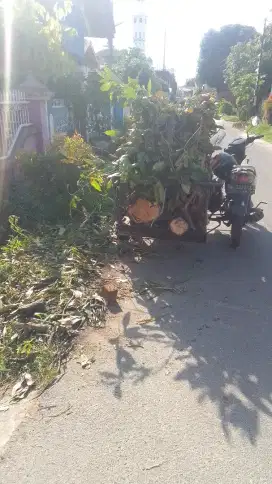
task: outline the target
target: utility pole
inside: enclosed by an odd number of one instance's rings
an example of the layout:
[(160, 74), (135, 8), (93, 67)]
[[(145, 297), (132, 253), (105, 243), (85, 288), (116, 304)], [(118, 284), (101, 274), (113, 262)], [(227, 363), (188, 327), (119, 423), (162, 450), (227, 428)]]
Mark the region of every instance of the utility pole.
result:
[[(266, 36), (267, 26), (270, 21), (271, 23), (271, 17), (272, 9), (270, 9), (268, 14), (265, 18), (264, 20), (263, 31), (261, 37), (260, 53), (259, 56), (257, 70), (256, 68), (257, 76), (255, 89), (254, 98), (254, 115), (258, 115), (258, 93), (259, 85), (261, 74), (261, 66), (263, 59), (264, 51), (264, 47)], [(271, 89), (272, 91), (272, 86)]]
[(166, 70), (166, 40), (167, 38), (166, 33), (166, 29), (165, 27), (164, 38), (164, 42), (163, 57), (163, 70)]
[(261, 38), (260, 52), (258, 60), (257, 72), (257, 76), (255, 89), (254, 100), (254, 114), (257, 115), (258, 113), (258, 91), (260, 79), (260, 74), (261, 74), (260, 70), (263, 58), (264, 48), (265, 37), (267, 24), (267, 16), (264, 21), (263, 32)]

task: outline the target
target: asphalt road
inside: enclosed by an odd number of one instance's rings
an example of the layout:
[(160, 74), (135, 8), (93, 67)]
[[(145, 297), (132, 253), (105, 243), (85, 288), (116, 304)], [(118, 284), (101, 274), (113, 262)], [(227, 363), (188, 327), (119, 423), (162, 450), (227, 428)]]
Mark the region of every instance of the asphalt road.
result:
[[(272, 483), (271, 451), (272, 433), (272, 259), (272, 147), (258, 141), (247, 153), (259, 172), (256, 200), (268, 201), (263, 222), (244, 231), (241, 249), (233, 252), (229, 247), (228, 230), (211, 234), (206, 245), (187, 245), (178, 249), (162, 244), (156, 255), (143, 263), (128, 263), (136, 289), (146, 280), (157, 281), (163, 287), (175, 286), (176, 292), (167, 291), (155, 298), (146, 293), (122, 304), (123, 313), (112, 315), (108, 330), (99, 333), (89, 332), (83, 344), (86, 355), (95, 355), (96, 360), (90, 369), (84, 370), (73, 360), (61, 381), (29, 406), (28, 415), (2, 450), (0, 465), (0, 481), (6, 484), (60, 484), (154, 484), (249, 484)], [(228, 128), (228, 136), (235, 136), (235, 132)]]

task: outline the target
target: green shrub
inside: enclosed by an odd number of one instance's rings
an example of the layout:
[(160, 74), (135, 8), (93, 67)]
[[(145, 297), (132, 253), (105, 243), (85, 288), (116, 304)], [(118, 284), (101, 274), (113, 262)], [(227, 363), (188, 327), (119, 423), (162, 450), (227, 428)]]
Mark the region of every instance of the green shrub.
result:
[(9, 193), (9, 213), (14, 214), (20, 218), (20, 222), (24, 225), (30, 225), (33, 223), (57, 223), (64, 222), (69, 219), (71, 196), (77, 189), (77, 184), (80, 174), (78, 167), (62, 163), (60, 153), (48, 153), (42, 154), (23, 155), (17, 161), (19, 165), (20, 172), (11, 183)]
[(219, 102), (218, 107), (218, 111), (219, 115), (231, 115), (235, 114), (234, 108), (231, 102), (228, 101), (224, 99), (221, 99)]
[(105, 179), (105, 164), (93, 154), (92, 149), (78, 134), (70, 138), (59, 139), (46, 154), (24, 154), (17, 159), (19, 174), (12, 180), (9, 191), (8, 212), (19, 217), (22, 226), (29, 226), (37, 224), (66, 224), (73, 217), (79, 217), (87, 211), (98, 215), (112, 212), (112, 201), (108, 195), (108, 186)]

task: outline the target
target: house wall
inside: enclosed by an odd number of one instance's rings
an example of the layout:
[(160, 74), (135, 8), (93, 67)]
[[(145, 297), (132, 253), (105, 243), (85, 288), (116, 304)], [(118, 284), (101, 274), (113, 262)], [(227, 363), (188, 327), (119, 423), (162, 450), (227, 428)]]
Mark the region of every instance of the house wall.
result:
[(66, 134), (69, 130), (69, 113), (68, 109), (65, 105), (63, 100), (59, 99), (55, 99), (48, 102), (48, 114), (50, 122), (49, 121), (50, 131), (50, 138), (52, 142), (54, 135), (59, 134)]
[(50, 140), (47, 107), (47, 99), (43, 97), (39, 98), (34, 92), (32, 96), (27, 96), (24, 92), (18, 91), (11, 91), (8, 93), (0, 93), (0, 159), (14, 159), (19, 151), (36, 151), (41, 152), (45, 150)]

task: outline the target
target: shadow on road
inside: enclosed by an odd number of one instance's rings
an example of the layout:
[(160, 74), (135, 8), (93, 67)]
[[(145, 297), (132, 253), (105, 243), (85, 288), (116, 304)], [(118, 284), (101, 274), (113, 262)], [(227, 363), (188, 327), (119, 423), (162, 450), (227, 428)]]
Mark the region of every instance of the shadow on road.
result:
[[(128, 263), (134, 283), (137, 303), (148, 310), (150, 317), (144, 324), (135, 324), (135, 312), (127, 311), (123, 319), (123, 335), (131, 343), (124, 345), (119, 338), (113, 341), (116, 353), (117, 373), (103, 373), (104, 383), (113, 385), (115, 397), (122, 398), (122, 383), (127, 379), (136, 384), (153, 375), (174, 360), (169, 376), (177, 382), (187, 382), (194, 393), (200, 406), (207, 398), (213, 403), (219, 416), (225, 437), (230, 440), (232, 429), (237, 428), (255, 445), (260, 429), (261, 414), (272, 416), (272, 327), (271, 323), (272, 307), (272, 234), (261, 225), (249, 228), (243, 232), (242, 247), (235, 252), (228, 248), (228, 234), (219, 233), (211, 235), (207, 245), (187, 245), (177, 251), (173, 245), (161, 243), (154, 258), (149, 258), (143, 263)], [(170, 349), (167, 359), (164, 351), (159, 351), (156, 366), (142, 364), (137, 352), (146, 347), (147, 352), (150, 344)]]

